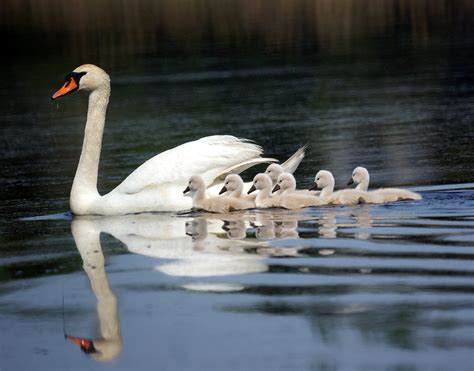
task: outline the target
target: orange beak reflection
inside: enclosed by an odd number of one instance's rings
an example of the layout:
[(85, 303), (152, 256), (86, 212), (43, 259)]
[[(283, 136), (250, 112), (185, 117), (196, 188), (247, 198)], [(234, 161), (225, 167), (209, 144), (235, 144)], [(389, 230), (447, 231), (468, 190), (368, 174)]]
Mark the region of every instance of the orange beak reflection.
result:
[(66, 95), (75, 91), (78, 89), (78, 85), (73, 77), (72, 77), (56, 92), (55, 92), (51, 99), (54, 100), (62, 96)]
[(92, 341), (87, 339), (72, 336), (66, 335), (65, 338), (72, 343), (78, 346), (86, 353), (91, 353), (96, 352), (96, 350), (94, 346)]

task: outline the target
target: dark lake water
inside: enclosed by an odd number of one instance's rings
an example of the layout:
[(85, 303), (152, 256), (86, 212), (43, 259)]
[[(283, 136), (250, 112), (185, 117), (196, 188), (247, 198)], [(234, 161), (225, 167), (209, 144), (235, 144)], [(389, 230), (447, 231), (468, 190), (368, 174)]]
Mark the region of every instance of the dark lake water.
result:
[[(110, 1), (87, 1), (73, 10), (75, 22), (66, 22), (70, 13), (66, 2), (46, 0), (41, 7), (34, 1), (6, 1), (0, 20), (5, 49), (11, 53), (0, 78), (1, 159), (0, 268), (0, 370), (162, 369), (167, 370), (473, 370), (474, 334), (474, 54), (473, 7), (471, 2), (405, 1), (285, 2), (247, 1), (139, 1), (127, 6), (111, 6)], [(68, 198), (82, 143), (87, 101), (85, 94), (75, 94), (53, 103), (49, 98), (72, 69), (85, 62), (97, 63), (111, 75), (112, 88), (99, 173), (99, 191), (106, 194), (147, 158), (174, 146), (206, 135), (229, 134), (256, 140), (269, 156), (284, 160), (303, 144), (309, 143), (308, 153), (295, 174), (300, 188), (307, 187), (321, 168), (333, 171), (337, 188), (344, 188), (353, 168), (362, 164), (370, 170), (372, 187), (399, 186), (421, 191), (424, 200), (389, 204), (311, 208), (297, 211), (257, 210), (220, 215), (201, 213), (132, 215), (117, 217), (73, 217), (69, 212)], [(93, 341), (95, 352), (84, 353), (63, 334)], [(249, 181), (262, 166), (242, 174)]]

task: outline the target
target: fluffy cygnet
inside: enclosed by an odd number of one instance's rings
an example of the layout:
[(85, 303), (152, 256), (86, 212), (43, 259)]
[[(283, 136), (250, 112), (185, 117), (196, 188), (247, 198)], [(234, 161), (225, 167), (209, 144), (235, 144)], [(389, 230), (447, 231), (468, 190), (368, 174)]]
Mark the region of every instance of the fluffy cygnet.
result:
[[(267, 168), (265, 172), (265, 174), (269, 175), (272, 180), (273, 185), (275, 186), (278, 182), (278, 180), (279, 176), (285, 173), (289, 173), (290, 172), (285, 172), (284, 168), (280, 165), (278, 164), (270, 164)], [(307, 195), (318, 196), (320, 192), (318, 191), (312, 190), (314, 191), (306, 190), (297, 190), (296, 187), (296, 182), (295, 184), (295, 189), (291, 190), (287, 190), (287, 193), (291, 192), (295, 192), (303, 195)], [(274, 195), (282, 195), (284, 191), (280, 189), (273, 192)]]
[(382, 202), (380, 196), (371, 195), (367, 192), (357, 190), (349, 189), (333, 192), (334, 190), (335, 181), (331, 172), (325, 170), (321, 170), (316, 174), (315, 181), (310, 188), (310, 190), (317, 188), (321, 188), (322, 190), (320, 194), (321, 202), (324, 203), (336, 204), (338, 205), (342, 204), (346, 205), (364, 203), (377, 203)]
[(277, 183), (273, 189), (273, 193), (281, 190), (279, 206), (288, 209), (297, 209), (307, 207), (320, 205), (321, 201), (319, 197), (312, 195), (308, 194), (304, 194), (295, 192), (296, 188), (296, 181), (293, 175), (288, 173), (282, 173), (278, 178)]
[[(408, 190), (397, 188), (382, 188), (372, 191), (370, 191), (369, 194), (373, 194), (379, 196), (383, 198), (383, 202), (388, 202), (404, 200), (419, 200), (423, 197), (419, 194)], [(369, 173), (367, 169), (363, 167), (356, 167), (353, 171), (351, 180), (348, 183), (348, 185), (355, 183), (357, 184), (356, 190), (363, 191), (368, 191), (370, 179)]]
[(252, 185), (248, 192), (248, 195), (256, 190), (259, 191), (255, 199), (255, 203), (257, 208), (266, 208), (277, 207), (279, 206), (280, 196), (277, 195), (273, 196), (271, 195), (272, 187), (273, 187), (271, 179), (267, 174), (259, 173), (254, 177)]
[(231, 174), (226, 176), (223, 187), (218, 194), (222, 196), (234, 197), (243, 201), (248, 202), (249, 208), (255, 208), (255, 202), (256, 194), (243, 194), (244, 184), (243, 180), (239, 175), (235, 174)]
[(192, 197), (194, 208), (201, 209), (209, 212), (222, 213), (238, 210), (248, 209), (248, 202), (243, 201), (236, 198), (227, 196), (215, 197), (206, 197), (205, 191), (206, 187), (205, 183), (202, 177), (195, 175), (190, 178), (188, 185), (182, 194)]
[(279, 175), (284, 172), (290, 173), (294, 173), (301, 162), (305, 156), (305, 152), (308, 146), (307, 144), (300, 148), (282, 164), (271, 164), (266, 168), (265, 174), (269, 175), (272, 180), (272, 184), (275, 185)]

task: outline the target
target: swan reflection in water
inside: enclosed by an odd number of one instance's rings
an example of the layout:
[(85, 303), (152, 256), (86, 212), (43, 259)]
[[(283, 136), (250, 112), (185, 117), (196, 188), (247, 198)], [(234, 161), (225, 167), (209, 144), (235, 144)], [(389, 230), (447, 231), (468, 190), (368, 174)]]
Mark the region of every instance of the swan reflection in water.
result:
[(92, 290), (97, 300), (97, 310), (100, 326), (100, 331), (101, 337), (98, 339), (89, 339), (66, 335), (67, 340), (77, 345), (86, 353), (90, 354), (94, 359), (102, 361), (112, 360), (118, 356), (122, 349), (122, 339), (120, 329), (117, 306), (117, 299), (110, 287), (104, 265), (105, 261), (104, 256), (100, 242), (100, 236), (101, 230), (95, 225), (94, 220), (78, 219), (73, 219), (71, 226), (72, 234), (78, 250), (83, 261), (83, 267), (89, 279)]
[[(224, 276), (266, 272), (268, 267), (263, 260), (268, 257), (299, 257), (299, 247), (273, 247), (270, 240), (281, 239), (299, 239), (298, 222), (304, 219), (305, 215), (293, 212), (289, 213), (271, 211), (250, 213), (221, 215), (201, 214), (195, 217), (164, 214), (144, 214), (104, 217), (77, 217), (72, 220), (71, 228), (73, 237), (83, 262), (83, 267), (97, 301), (97, 310), (100, 326), (100, 339), (90, 339), (66, 335), (67, 340), (77, 345), (96, 360), (112, 360), (120, 354), (123, 345), (118, 314), (118, 305), (117, 298), (110, 287), (104, 265), (104, 256), (100, 240), (101, 233), (109, 234), (123, 243), (130, 252), (162, 260), (155, 268), (159, 272), (172, 276), (195, 278)], [(337, 210), (327, 209), (317, 218), (319, 227), (319, 237), (335, 238), (339, 227), (370, 227), (372, 222), (369, 209), (352, 212), (351, 216), (356, 223), (337, 224)], [(198, 291), (230, 292), (243, 290), (244, 286), (237, 284), (193, 281), (180, 286), (184, 289)], [(354, 233), (355, 238), (370, 238), (370, 233)], [(314, 215), (306, 220), (314, 219)]]

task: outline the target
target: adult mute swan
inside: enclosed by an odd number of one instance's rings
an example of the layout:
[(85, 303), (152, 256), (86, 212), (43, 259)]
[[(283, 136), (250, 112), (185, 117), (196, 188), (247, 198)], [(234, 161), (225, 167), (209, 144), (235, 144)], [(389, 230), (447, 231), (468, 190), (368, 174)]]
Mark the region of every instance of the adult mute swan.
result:
[[(423, 197), (418, 193), (413, 192), (408, 190), (397, 188), (382, 188), (375, 190), (371, 191), (368, 193), (382, 197), (384, 202), (390, 202), (404, 200), (419, 200)], [(348, 185), (355, 183), (357, 184), (356, 190), (363, 191), (367, 192), (370, 180), (369, 172), (366, 168), (362, 167), (356, 167), (353, 171), (351, 180), (348, 183)]]
[(206, 187), (204, 180), (200, 175), (194, 175), (189, 180), (188, 185), (183, 192), (184, 195), (189, 195), (192, 199), (192, 204), (194, 208), (217, 213), (226, 213), (237, 210), (241, 210), (255, 208), (255, 203), (229, 196), (206, 197), (205, 191)]
[(89, 100), (83, 147), (70, 194), (70, 206), (73, 213), (80, 215), (96, 214), (109, 215), (161, 211), (175, 211), (189, 209), (192, 204), (191, 199), (183, 196), (182, 191), (187, 184), (190, 176), (200, 174), (208, 186), (221, 182), (228, 173), (238, 173), (258, 163), (272, 162), (277, 160), (260, 158), (262, 151), (261, 147), (246, 140), (227, 135), (211, 136), (187, 143), (161, 153), (145, 162), (129, 175), (124, 181), (108, 194), (101, 196), (97, 189), (98, 170), (106, 112), (111, 89), (109, 76), (103, 69), (91, 64), (86, 64), (78, 67), (66, 77), (66, 83), (52, 96), (53, 100), (79, 90), (89, 91)]

